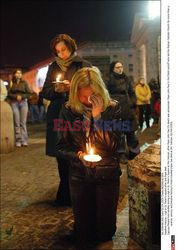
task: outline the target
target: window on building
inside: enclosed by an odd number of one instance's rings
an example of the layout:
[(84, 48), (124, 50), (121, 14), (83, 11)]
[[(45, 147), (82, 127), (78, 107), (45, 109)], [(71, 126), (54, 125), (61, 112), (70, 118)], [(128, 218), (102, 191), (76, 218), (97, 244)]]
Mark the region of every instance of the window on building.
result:
[(91, 62), (93, 66), (94, 66), (98, 67), (100, 71), (102, 74), (103, 79), (106, 81), (108, 79), (106, 79), (109, 72), (110, 58), (109, 56), (87, 56), (83, 58)]
[(128, 54), (128, 57), (131, 58), (132, 58), (133, 55), (132, 54)]
[(134, 79), (133, 75), (129, 75), (128, 77), (130, 82), (132, 85), (133, 87), (134, 83)]

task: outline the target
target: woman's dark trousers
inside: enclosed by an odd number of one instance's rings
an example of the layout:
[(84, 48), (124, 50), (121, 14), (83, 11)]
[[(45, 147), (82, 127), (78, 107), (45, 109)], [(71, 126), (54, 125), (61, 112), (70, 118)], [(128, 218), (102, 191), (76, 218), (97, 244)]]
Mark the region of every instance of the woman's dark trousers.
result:
[(103, 181), (99, 182), (94, 180), (90, 182), (91, 181), (80, 180), (82, 181), (71, 180), (70, 185), (73, 210), (75, 223), (75, 233), (78, 243), (91, 242), (89, 241), (97, 240), (104, 241), (111, 240), (116, 230), (116, 217), (117, 207), (119, 196), (119, 180), (113, 181)]
[(141, 129), (143, 126), (144, 119), (146, 122), (146, 126), (149, 127), (150, 127), (149, 121), (150, 119), (151, 112), (151, 108), (150, 104), (147, 104), (143, 105), (138, 105), (139, 109), (139, 125)]
[(71, 205), (71, 201), (69, 185), (69, 171), (70, 161), (65, 159), (62, 159), (57, 157), (58, 166), (58, 170), (60, 179), (60, 181), (58, 189), (56, 198), (56, 202), (60, 205)]

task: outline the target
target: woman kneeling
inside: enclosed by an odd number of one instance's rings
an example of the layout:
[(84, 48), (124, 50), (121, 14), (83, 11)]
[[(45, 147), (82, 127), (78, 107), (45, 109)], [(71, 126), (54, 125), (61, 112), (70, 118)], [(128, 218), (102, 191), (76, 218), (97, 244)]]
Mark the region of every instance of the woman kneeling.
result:
[[(128, 114), (123, 114), (117, 101), (111, 99), (99, 72), (96, 68), (88, 68), (84, 67), (76, 72), (72, 79), (69, 97), (69, 101), (63, 105), (60, 114), (60, 119), (70, 122), (70, 124), (86, 124), (82, 122), (88, 121), (88, 125), (84, 127), (76, 126), (75, 130), (70, 128), (67, 130), (58, 133), (59, 140), (57, 144), (57, 148), (58, 156), (62, 158), (67, 158), (71, 161), (70, 170), (70, 188), (75, 224), (75, 238), (82, 243), (95, 240), (104, 241), (111, 240), (116, 230), (116, 214), (119, 195), (119, 188), (121, 171), (119, 165), (119, 155), (117, 150), (120, 146), (123, 131), (119, 131), (119, 129), (109, 128), (105, 126), (97, 126), (98, 121), (108, 122), (119, 122), (127, 119)], [(88, 153), (93, 148), (95, 154), (101, 156), (101, 160), (97, 162), (89, 162), (84, 159), (84, 155)]]

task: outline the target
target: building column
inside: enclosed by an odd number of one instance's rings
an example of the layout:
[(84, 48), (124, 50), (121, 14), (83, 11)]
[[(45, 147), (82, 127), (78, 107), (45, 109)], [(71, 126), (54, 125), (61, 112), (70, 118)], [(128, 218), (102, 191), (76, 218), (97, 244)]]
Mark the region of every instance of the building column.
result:
[(147, 77), (146, 62), (146, 47), (144, 43), (139, 49), (139, 77), (143, 77), (147, 82)]
[(159, 67), (158, 46), (158, 38), (157, 34), (153, 33), (155, 34), (150, 33), (149, 35), (149, 39), (147, 44), (146, 45), (146, 55), (147, 61), (146, 59), (147, 77), (147, 82), (148, 82), (153, 78), (155, 78), (157, 81), (160, 73), (159, 71)]

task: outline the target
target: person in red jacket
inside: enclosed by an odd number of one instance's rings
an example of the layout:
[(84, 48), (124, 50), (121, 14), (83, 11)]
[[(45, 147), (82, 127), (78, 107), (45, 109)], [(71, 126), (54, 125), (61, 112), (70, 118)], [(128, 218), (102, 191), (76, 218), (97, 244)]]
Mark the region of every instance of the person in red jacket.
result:
[(162, 99), (158, 98), (155, 103), (154, 106), (154, 110), (153, 111), (155, 116), (157, 120), (158, 121), (159, 121), (160, 115), (161, 104), (161, 100)]

